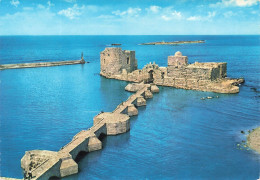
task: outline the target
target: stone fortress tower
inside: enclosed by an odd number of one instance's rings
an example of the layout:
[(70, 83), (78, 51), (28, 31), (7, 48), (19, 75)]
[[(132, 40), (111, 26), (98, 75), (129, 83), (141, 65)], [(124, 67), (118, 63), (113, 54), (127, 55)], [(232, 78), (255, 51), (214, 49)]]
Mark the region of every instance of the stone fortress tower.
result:
[(105, 50), (100, 53), (100, 57), (101, 71), (100, 70), (101, 75), (107, 75), (105, 76), (115, 75), (123, 73), (129, 73), (137, 69), (137, 61), (135, 58), (135, 51), (123, 50), (119, 47), (113, 47), (111, 48), (105, 48)]
[(183, 56), (181, 52), (176, 52), (175, 55), (168, 56), (168, 67), (160, 67), (156, 64), (151, 62), (146, 65), (141, 69), (137, 69), (137, 61), (135, 58), (135, 51), (129, 51), (121, 50), (121, 48), (106, 48), (100, 55), (101, 69), (100, 74), (105, 77), (127, 81), (136, 82), (152, 83), (156, 85), (165, 86), (169, 86), (177, 88), (190, 89), (204, 91), (209, 91), (221, 93), (239, 93), (239, 87), (235, 86), (243, 82), (243, 79), (233, 79), (227, 78), (227, 63), (223, 62), (212, 62), (202, 63), (196, 62), (192, 64), (188, 63), (188, 56)]

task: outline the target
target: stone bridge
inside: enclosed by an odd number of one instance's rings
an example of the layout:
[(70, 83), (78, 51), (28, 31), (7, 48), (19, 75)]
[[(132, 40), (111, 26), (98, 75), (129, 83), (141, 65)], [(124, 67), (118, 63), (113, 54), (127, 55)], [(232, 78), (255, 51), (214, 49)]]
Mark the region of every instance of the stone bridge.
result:
[(46, 180), (55, 177), (61, 178), (67, 176), (78, 173), (78, 165), (76, 162), (78, 155), (82, 152), (90, 152), (102, 149), (102, 142), (100, 141), (100, 137), (106, 135), (115, 135), (119, 134), (124, 133), (130, 130), (130, 117), (138, 114), (137, 106), (146, 106), (146, 99), (153, 97), (153, 92), (159, 92), (158, 86), (147, 84), (137, 84), (139, 88), (135, 88), (136, 93), (132, 95), (124, 102), (118, 105), (113, 112), (102, 112), (95, 116), (93, 126), (87, 130), (83, 130), (76, 134), (70, 142), (61, 148), (58, 152), (50, 151), (39, 150), (27, 151), (24, 156), (21, 160), (21, 165), (24, 170), (27, 171), (31, 168), (33, 179)]

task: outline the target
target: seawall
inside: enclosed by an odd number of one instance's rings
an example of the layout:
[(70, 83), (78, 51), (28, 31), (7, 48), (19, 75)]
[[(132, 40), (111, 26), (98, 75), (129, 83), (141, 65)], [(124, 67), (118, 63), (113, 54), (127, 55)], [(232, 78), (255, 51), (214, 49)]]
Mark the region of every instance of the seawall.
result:
[(83, 59), (79, 60), (74, 60), (64, 61), (48, 62), (31, 63), (12, 64), (8, 64), (0, 65), (0, 70), (11, 69), (28, 68), (45, 67), (55, 66), (68, 65), (81, 64), (85, 64), (85, 60)]

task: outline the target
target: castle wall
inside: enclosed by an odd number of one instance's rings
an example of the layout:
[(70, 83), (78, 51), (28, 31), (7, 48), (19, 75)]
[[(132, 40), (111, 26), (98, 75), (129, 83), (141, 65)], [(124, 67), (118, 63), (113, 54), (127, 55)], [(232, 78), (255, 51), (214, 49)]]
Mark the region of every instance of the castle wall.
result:
[(135, 52), (133, 51), (122, 51), (122, 49), (120, 48), (106, 48), (105, 50), (100, 53), (101, 74), (107, 75), (111, 76), (109, 75), (121, 74), (123, 69), (124, 69), (128, 72), (131, 72), (137, 69), (137, 62), (135, 58)]
[(219, 64), (220, 68), (220, 76), (223, 78), (227, 77), (227, 63), (221, 63)]
[(168, 66), (172, 66), (177, 67), (186, 66), (188, 64), (188, 60), (187, 56), (168, 56)]
[(106, 48), (105, 50), (100, 53), (100, 59), (101, 69), (101, 73), (108, 74), (119, 74), (121, 72), (122, 68), (123, 60), (122, 62), (123, 56), (123, 54), (121, 49), (117, 48)]
[(129, 51), (125, 50), (124, 53), (126, 57), (126, 59), (122, 61), (124, 62), (122, 68), (127, 70), (127, 72), (131, 72), (137, 69), (137, 60), (135, 58), (135, 51)]
[(169, 77), (174, 77), (190, 79), (203, 79), (210, 80), (211, 78), (212, 69), (205, 68), (189, 67), (189, 66), (182, 68), (176, 68), (171, 66), (167, 68), (167, 72)]

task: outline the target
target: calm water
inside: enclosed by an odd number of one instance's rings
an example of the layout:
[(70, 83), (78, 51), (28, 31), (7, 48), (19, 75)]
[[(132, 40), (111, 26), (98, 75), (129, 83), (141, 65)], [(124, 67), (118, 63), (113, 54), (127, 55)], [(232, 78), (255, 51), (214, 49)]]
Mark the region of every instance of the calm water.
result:
[[(20, 161), (26, 150), (41, 149), (57, 151), (70, 140), (78, 131), (91, 127), (93, 122), (93, 117), (100, 111), (112, 111), (118, 104), (127, 99), (130, 93), (124, 91), (127, 82), (106, 79), (99, 76), (99, 53), (110, 43), (122, 43), (122, 49), (135, 50), (139, 68), (150, 62), (154, 61), (161, 66), (167, 66), (167, 56), (179, 51), (188, 56), (191, 63), (196, 61), (205, 62), (209, 61), (228, 62), (228, 77), (244, 77), (246, 81), (239, 94), (228, 95), (206, 92), (201, 92), (163, 87), (159, 88), (161, 93), (154, 95), (154, 99), (148, 100), (147, 106), (139, 109), (139, 116), (131, 118), (131, 130), (127, 134), (106, 137), (103, 141), (103, 150), (90, 153), (79, 162), (80, 173), (63, 179), (175, 179), (258, 179), (260, 170), (260, 156), (252, 150), (238, 150), (236, 144), (244, 140), (245, 136), (240, 133), (241, 130), (248, 130), (260, 125), (260, 92), (260, 36), (7, 36), (0, 39), (0, 64), (62, 60), (79, 59), (82, 51), (89, 64), (68, 66), (9, 70), (0, 71), (0, 169), (0, 176), (22, 178)], [(137, 44), (162, 40), (166, 41), (185, 40), (206, 40), (206, 44), (196, 44), (172, 46), (141, 46)], [(221, 97), (216, 99), (202, 101), (200, 98), (208, 95)]]

